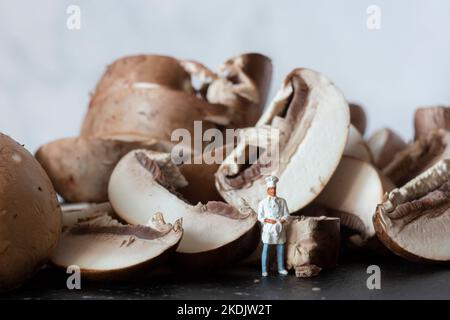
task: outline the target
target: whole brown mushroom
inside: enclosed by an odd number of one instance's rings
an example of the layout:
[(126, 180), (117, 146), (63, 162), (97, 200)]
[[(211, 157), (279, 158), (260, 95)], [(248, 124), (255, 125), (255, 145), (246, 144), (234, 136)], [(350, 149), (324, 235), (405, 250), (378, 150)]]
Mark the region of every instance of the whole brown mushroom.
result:
[(54, 189), (46, 173), (30, 153), (21, 145), (6, 135), (0, 134), (0, 279), (0, 292), (18, 287), (44, 265), (57, 244), (60, 235), (62, 222), (61, 211)]

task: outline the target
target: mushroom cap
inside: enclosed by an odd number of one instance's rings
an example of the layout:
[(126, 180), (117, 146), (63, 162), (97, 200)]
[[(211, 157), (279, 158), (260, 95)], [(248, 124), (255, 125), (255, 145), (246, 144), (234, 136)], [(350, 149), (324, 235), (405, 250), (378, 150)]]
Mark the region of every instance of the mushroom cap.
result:
[[(259, 120), (255, 129), (248, 130), (249, 135), (259, 136), (252, 141), (242, 141), (225, 160), (216, 173), (216, 186), (224, 199), (235, 206), (243, 197), (254, 210), (266, 194), (266, 186), (264, 180), (264, 175), (274, 175), (279, 177), (278, 192), (287, 201), (290, 211), (294, 212), (302, 208), (314, 199), (326, 185), (338, 165), (345, 148), (350, 124), (349, 109), (343, 94), (323, 75), (310, 69), (295, 69), (287, 77), (271, 104)], [(272, 145), (279, 143), (279, 161), (274, 158), (272, 165), (262, 173), (262, 165), (257, 161), (248, 167), (238, 164), (235, 159), (239, 159), (245, 154), (247, 145), (259, 145), (260, 138), (266, 139), (259, 134), (278, 130), (280, 132), (279, 140), (271, 141)]]
[(163, 87), (152, 87), (131, 85), (118, 88), (109, 94), (93, 99), (89, 110), (84, 121), (81, 136), (107, 139), (119, 135), (127, 135), (144, 136), (148, 139), (154, 139), (166, 141), (171, 141), (173, 132), (177, 129), (186, 129), (193, 137), (194, 133), (194, 121), (202, 121), (202, 129), (206, 130), (221, 125), (228, 125), (230, 120), (230, 109), (222, 105), (209, 103), (192, 94)]
[(372, 220), (375, 213), (376, 206), (383, 201), (383, 196), (389, 187), (385, 185), (384, 180), (381, 173), (370, 164), (359, 159), (353, 158), (348, 156), (344, 156), (330, 181), (318, 197), (315, 202), (333, 210), (331, 214), (339, 217), (343, 226), (347, 227), (356, 232), (365, 240), (375, 235), (375, 231)]
[(137, 83), (144, 83), (167, 87), (175, 90), (179, 90), (187, 92), (194, 92), (191, 83), (191, 78), (189, 74), (183, 67), (177, 59), (168, 56), (156, 55), (135, 55), (121, 58), (109, 65), (97, 85), (94, 95), (94, 97), (104, 95), (122, 86)]
[(367, 119), (366, 114), (363, 107), (357, 104), (353, 103), (349, 103), (350, 115), (351, 122), (360, 133), (362, 136), (365, 134), (367, 123)]
[[(225, 203), (213, 201), (203, 204), (192, 205), (179, 198), (173, 187), (176, 183), (170, 183), (169, 179), (179, 181), (178, 185), (183, 186), (183, 178), (177, 168), (171, 163), (170, 155), (144, 150), (133, 150), (120, 160), (112, 174), (109, 185), (109, 198), (114, 211), (124, 220), (132, 224), (145, 224), (154, 212), (162, 212), (169, 223), (182, 217), (184, 234), (177, 251), (180, 263), (184, 265), (191, 265), (198, 262), (199, 267), (208, 267), (225, 265), (235, 261), (250, 253), (255, 249), (259, 241), (259, 237), (256, 213), (248, 207), (235, 208)], [(240, 249), (236, 251), (240, 244)]]
[(354, 157), (367, 162), (372, 163), (373, 161), (372, 155), (368, 145), (361, 134), (354, 126), (355, 125), (350, 125), (348, 138), (346, 146), (344, 151), (344, 155), (346, 155)]
[(436, 129), (427, 134), (428, 135), (421, 136), (415, 141), (407, 146), (396, 154), (390, 163), (383, 168), (383, 173), (392, 180), (395, 185), (402, 186), (435, 164), (442, 159), (450, 158), (450, 132), (444, 129)]
[(412, 261), (427, 262), (450, 262), (450, 159), (440, 161), (398, 189), (392, 190), (378, 207), (373, 220), (378, 237), (388, 248), (396, 254)]
[(368, 142), (373, 158), (374, 163), (377, 168), (382, 169), (391, 162), (395, 155), (402, 150), (407, 146), (403, 139), (397, 134), (389, 128), (382, 128), (377, 131), (370, 137)]
[(84, 278), (95, 280), (114, 280), (126, 278), (136, 278), (139, 271), (151, 272), (153, 268), (166, 260), (176, 248), (182, 237), (183, 231), (181, 227), (181, 220), (176, 221), (173, 226), (165, 223), (162, 228), (157, 229), (147, 226), (140, 225), (136, 226), (124, 225), (113, 219), (106, 213), (99, 216), (94, 216), (89, 220), (71, 226), (63, 233), (62, 238), (52, 256), (52, 261), (55, 265), (65, 269), (69, 266), (74, 265), (78, 266)]
[(102, 202), (107, 201), (107, 187), (110, 175), (119, 159), (131, 150), (138, 148), (145, 148), (166, 151), (166, 146), (160, 144), (152, 141), (124, 141), (118, 140), (77, 137), (60, 139), (46, 144), (40, 147), (36, 153), (36, 158), (48, 174), (57, 192), (68, 202)]
[(267, 100), (271, 82), (272, 74), (272, 64), (270, 59), (263, 55), (256, 53), (247, 53), (228, 59), (219, 69), (219, 76), (216, 76), (206, 90), (206, 98), (209, 102), (223, 104), (233, 109), (234, 115), (231, 122), (233, 127), (247, 127), (255, 125), (262, 113)]
[(53, 187), (47, 175), (40, 165), (26, 149), (8, 136), (0, 134), (0, 265), (0, 291), (14, 288), (21, 284), (44, 265), (57, 243), (61, 230), (61, 210)]
[(450, 106), (434, 106), (432, 107), (425, 107), (419, 108), (415, 111), (414, 118), (415, 140), (427, 135), (434, 130), (441, 129), (450, 130)]

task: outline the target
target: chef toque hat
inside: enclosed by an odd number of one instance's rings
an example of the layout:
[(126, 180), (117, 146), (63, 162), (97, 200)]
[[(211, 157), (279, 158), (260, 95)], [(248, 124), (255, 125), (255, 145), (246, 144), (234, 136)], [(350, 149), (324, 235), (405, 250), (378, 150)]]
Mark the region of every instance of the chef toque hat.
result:
[(265, 178), (266, 184), (268, 189), (269, 188), (276, 188), (276, 185), (279, 180), (276, 176), (269, 176)]

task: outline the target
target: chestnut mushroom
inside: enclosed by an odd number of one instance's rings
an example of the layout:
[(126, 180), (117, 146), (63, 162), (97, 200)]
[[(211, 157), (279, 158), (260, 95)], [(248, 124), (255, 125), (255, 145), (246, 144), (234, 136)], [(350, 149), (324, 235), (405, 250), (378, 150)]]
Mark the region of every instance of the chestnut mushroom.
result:
[[(223, 75), (214, 73), (197, 62), (176, 60), (172, 58), (157, 56), (137, 56), (120, 59), (110, 66), (102, 78), (92, 99), (82, 127), (81, 135), (89, 137), (112, 138), (118, 134), (125, 135), (129, 134), (170, 141), (172, 132), (176, 129), (183, 128), (194, 134), (194, 121), (203, 121), (203, 129), (229, 127), (244, 127), (253, 125), (261, 113), (266, 99), (272, 71), (271, 61), (266, 57), (258, 54), (244, 54), (227, 61), (222, 68)], [(190, 78), (198, 77), (199, 73), (202, 82), (199, 91), (195, 90), (190, 82)], [(166, 63), (158, 63), (163, 59)]]
[(350, 125), (348, 138), (346, 146), (344, 151), (344, 155), (352, 156), (353, 157), (371, 163), (373, 162), (372, 155), (370, 151), (369, 147), (360, 132), (352, 125)]
[(256, 249), (260, 236), (256, 213), (244, 203), (236, 208), (222, 202), (211, 201), (205, 204), (192, 205), (181, 199), (176, 190), (184, 179), (176, 166), (172, 162), (169, 154), (159, 153), (146, 150), (133, 150), (120, 160), (113, 172), (109, 184), (109, 199), (114, 210), (120, 218), (131, 224), (145, 224), (154, 212), (163, 212), (168, 221), (172, 221), (183, 218), (184, 235), (174, 257), (176, 265), (195, 270), (215, 268), (225, 266), (244, 258)]
[(105, 140), (101, 139), (77, 137), (78, 138), (67, 138), (54, 141), (40, 147), (36, 153), (36, 158), (46, 171), (50, 178), (57, 192), (63, 197), (66, 202), (103, 202), (108, 200), (107, 195), (107, 187), (110, 175), (114, 167), (121, 157), (133, 149), (141, 148), (145, 148), (163, 151), (167, 151), (169, 147), (157, 142), (147, 141), (134, 141)]
[(374, 164), (378, 169), (382, 169), (392, 161), (395, 155), (406, 147), (407, 145), (401, 137), (389, 128), (383, 128), (373, 133), (368, 142), (373, 158)]
[[(272, 65), (270, 60), (264, 55), (253, 53), (247, 53), (227, 60), (219, 69), (218, 75), (214, 75), (213, 71), (205, 70), (205, 67), (195, 68), (190, 68), (195, 75), (200, 71), (204, 74), (213, 75), (208, 82), (208, 77), (202, 77), (206, 100), (211, 103), (223, 104), (233, 109), (233, 117), (231, 122), (232, 126), (237, 128), (244, 127), (253, 126), (257, 121), (261, 115), (266, 102), (270, 87), (272, 72)], [(188, 67), (185, 61), (184, 66)]]
[(425, 136), (421, 136), (418, 140), (409, 145), (395, 155), (393, 159), (388, 165), (384, 167), (383, 172), (397, 186), (402, 186), (422, 172), (429, 168), (440, 160), (450, 157), (450, 132), (443, 129), (439, 129), (431, 132)]
[(84, 279), (113, 281), (123, 279), (133, 279), (144, 273), (147, 274), (169, 258), (180, 242), (183, 232), (180, 220), (176, 220), (173, 225), (165, 223), (162, 214), (156, 214), (153, 218), (154, 228), (141, 225), (134, 226), (121, 224), (106, 214), (94, 216), (81, 223), (77, 223), (69, 228), (63, 233), (62, 238), (51, 258), (52, 264), (65, 269), (69, 266), (75, 265), (80, 268), (81, 274)]
[(84, 121), (81, 136), (108, 139), (114, 139), (118, 135), (126, 135), (141, 136), (147, 139), (153, 139), (171, 142), (173, 132), (177, 129), (183, 129), (188, 131), (193, 137), (195, 132), (195, 121), (202, 121), (201, 134), (206, 130), (230, 125), (231, 110), (223, 105), (210, 103), (192, 94), (163, 87), (145, 86), (141, 84), (133, 84), (118, 88), (106, 95), (102, 95), (92, 100), (90, 107)]
[(364, 135), (366, 130), (367, 122), (366, 114), (362, 106), (359, 105), (355, 103), (349, 103), (350, 115), (350, 121), (353, 126), (359, 131), (362, 136)]
[(71, 203), (69, 204), (65, 203), (61, 205), (62, 213), (62, 223), (63, 231), (70, 227), (74, 226), (75, 224), (83, 222), (106, 214), (115, 219), (119, 218), (114, 212), (109, 202), (105, 202), (103, 203)]
[[(287, 200), (291, 212), (297, 211), (313, 200), (326, 185), (338, 165), (345, 148), (350, 124), (349, 109), (344, 97), (334, 85), (323, 75), (315, 71), (306, 69), (295, 69), (286, 78), (271, 104), (259, 120), (255, 128), (246, 130), (248, 139), (242, 139), (216, 172), (216, 187), (224, 199), (232, 205), (237, 205), (243, 197), (254, 210), (266, 193), (266, 187), (263, 175), (268, 174), (279, 176), (278, 193)], [(257, 147), (261, 151), (254, 162), (239, 163), (239, 159), (249, 159), (249, 146)], [(267, 156), (270, 149), (260, 143), (268, 139), (268, 145), (279, 145), (279, 158)], [(271, 132), (279, 132), (278, 138)], [(264, 162), (259, 160), (265, 158)]]
[(324, 216), (316, 217), (302, 217), (293, 217), (287, 228), (286, 257), (286, 265), (289, 270), (294, 269), (297, 277), (309, 277), (317, 275), (323, 269), (330, 269), (336, 267), (339, 253), (340, 243), (340, 223), (339, 218), (328, 217)]
[(9, 137), (0, 133), (0, 265), (0, 291), (16, 288), (29, 278), (45, 264), (57, 244), (61, 230), (61, 210), (54, 189), (47, 175), (40, 165), (24, 147)]
[(418, 108), (415, 112), (414, 116), (415, 138), (416, 140), (421, 137), (428, 135), (429, 133), (436, 129), (444, 129), (450, 131), (450, 107), (442, 106), (435, 106), (433, 107), (428, 107)]
[(352, 239), (355, 245), (364, 246), (375, 234), (372, 218), (375, 213), (376, 206), (383, 201), (383, 196), (385, 192), (390, 191), (393, 187), (392, 183), (370, 164), (361, 160), (344, 155), (336, 171), (327, 185), (314, 202), (331, 210), (327, 210), (328, 215), (340, 218), (341, 225), (357, 233)]
[(191, 84), (191, 76), (183, 67), (177, 59), (171, 57), (159, 55), (137, 55), (120, 58), (110, 65), (109, 65), (97, 85), (93, 95), (93, 99), (99, 96), (108, 94), (121, 86), (137, 83), (145, 83), (191, 93), (194, 89)]
[(450, 262), (450, 159), (440, 161), (433, 166), (410, 181), (400, 188), (392, 190), (382, 204), (378, 205), (374, 219), (375, 229), (379, 238), (392, 252), (409, 260), (427, 262)]

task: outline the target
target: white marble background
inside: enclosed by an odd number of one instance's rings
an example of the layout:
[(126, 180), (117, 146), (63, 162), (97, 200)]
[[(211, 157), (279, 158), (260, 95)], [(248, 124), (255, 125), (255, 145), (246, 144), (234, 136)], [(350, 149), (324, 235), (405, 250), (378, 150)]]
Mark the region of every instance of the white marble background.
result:
[[(71, 0), (49, 1), (0, 0), (0, 132), (7, 133), (23, 143), (32, 151), (45, 142), (63, 137), (77, 135), (92, 90), (106, 65), (121, 56), (139, 53), (161, 53), (177, 57), (197, 59), (214, 68), (228, 57), (246, 51), (258, 51), (273, 58), (275, 75), (272, 87), (272, 95), (286, 73), (295, 67), (303, 66), (316, 69), (328, 75), (342, 90), (349, 100), (363, 103), (369, 115), (369, 133), (381, 126), (392, 126), (406, 139), (412, 138), (412, 118), (414, 109), (418, 106), (450, 103), (450, 1), (446, 0), (310, 0), (306, 1), (218, 0), (157, 0), (151, 1)], [(69, 31), (66, 27), (66, 9), (71, 3), (81, 7), (81, 31)], [(366, 26), (366, 8), (374, 3), (381, 8), (381, 30), (368, 30)]]

